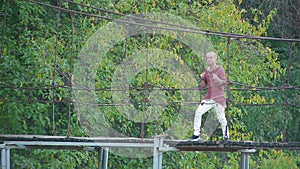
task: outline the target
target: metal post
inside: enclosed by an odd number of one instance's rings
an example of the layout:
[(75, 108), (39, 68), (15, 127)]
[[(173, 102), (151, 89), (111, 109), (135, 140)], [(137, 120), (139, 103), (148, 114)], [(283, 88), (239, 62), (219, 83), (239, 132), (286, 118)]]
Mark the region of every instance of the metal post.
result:
[(159, 147), (163, 147), (163, 136), (155, 136), (154, 138), (154, 142), (153, 157), (153, 169), (162, 169), (162, 153), (159, 149), (161, 148)]
[(247, 149), (239, 151), (241, 152), (241, 156), (240, 169), (249, 169), (249, 158), (250, 154), (255, 152), (257, 150), (253, 149)]
[(1, 169), (10, 169), (10, 149), (5, 147), (4, 145), (3, 148), (1, 151)]
[(107, 169), (108, 167), (108, 154), (109, 148), (107, 147), (101, 147), (98, 153), (99, 153), (98, 157), (98, 161), (99, 165), (98, 164), (98, 169)]
[(1, 169), (6, 169), (6, 158), (5, 160), (6, 156), (5, 153), (6, 155), (4, 147), (1, 151)]
[(247, 153), (242, 152), (241, 155), (241, 167), (240, 165), (241, 169), (249, 169), (249, 154)]
[(104, 166), (103, 169), (108, 169), (108, 157), (109, 147), (105, 147), (103, 151), (104, 151), (103, 154), (104, 152), (103, 162)]
[(102, 149), (104, 148), (101, 147), (98, 151), (98, 169), (102, 169), (103, 167), (102, 168), (103, 164), (103, 153)]
[(6, 164), (7, 168), (5, 169), (10, 169), (10, 149), (8, 149), (10, 148), (6, 149)]

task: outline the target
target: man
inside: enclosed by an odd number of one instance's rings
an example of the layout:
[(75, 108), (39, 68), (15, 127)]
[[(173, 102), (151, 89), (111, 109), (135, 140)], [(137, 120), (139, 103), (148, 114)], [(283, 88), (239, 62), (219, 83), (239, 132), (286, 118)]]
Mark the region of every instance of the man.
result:
[(194, 130), (193, 135), (190, 140), (195, 141), (200, 140), (200, 131), (202, 115), (209, 111), (210, 109), (214, 108), (217, 114), (218, 119), (222, 127), (223, 139), (227, 140), (229, 137), (229, 133), (227, 125), (227, 121), (225, 115), (225, 110), (226, 104), (225, 93), (224, 88), (226, 84), (226, 77), (225, 72), (222, 66), (217, 65), (217, 54), (214, 52), (210, 52), (206, 54), (206, 59), (208, 67), (204, 72), (200, 74), (201, 82), (201, 87), (207, 87), (207, 92), (205, 96), (204, 100), (202, 100), (195, 112), (194, 121)]

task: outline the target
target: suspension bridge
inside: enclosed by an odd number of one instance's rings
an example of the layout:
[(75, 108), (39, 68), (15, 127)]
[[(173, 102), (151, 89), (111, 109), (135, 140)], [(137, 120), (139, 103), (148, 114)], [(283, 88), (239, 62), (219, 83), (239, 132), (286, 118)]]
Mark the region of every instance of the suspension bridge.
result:
[[(10, 100), (6, 99), (1, 102), (26, 103), (33, 103), (37, 102), (52, 105), (53, 109), (53, 136), (43, 135), (0, 135), (1, 161), (1, 169), (10, 169), (11, 157), (11, 150), (16, 149), (48, 149), (75, 150), (94, 151), (98, 152), (98, 169), (107, 169), (109, 148), (146, 148), (152, 151), (154, 169), (162, 169), (163, 153), (167, 151), (205, 151), (228, 152), (240, 152), (241, 156), (240, 161), (240, 169), (249, 169), (249, 156), (258, 150), (289, 150), (291, 151), (300, 149), (300, 142), (285, 142), (284, 140), (287, 133), (287, 126), (284, 126), (283, 133), (283, 142), (259, 142), (243, 140), (214, 141), (210, 140), (200, 141), (195, 141), (167, 139), (163, 135), (154, 136), (154, 138), (114, 137), (73, 137), (70, 128), (70, 121), (71, 115), (68, 116), (67, 136), (55, 136), (56, 131), (55, 107), (57, 103), (76, 104), (92, 104), (98, 106), (120, 106), (119, 103), (112, 104), (110, 103), (101, 103), (77, 102), (71, 99), (61, 100), (35, 100), (31, 99), (23, 100)], [(64, 8), (59, 0), (56, 6), (33, 0), (27, 0), (28, 3), (37, 4), (56, 10), (60, 13), (63, 12), (70, 13), (72, 17), (72, 32), (74, 32), (74, 15), (82, 15), (88, 17), (93, 17), (102, 20), (114, 21), (129, 25), (136, 25), (150, 29), (163, 29), (169, 31), (174, 31), (198, 34), (201, 34), (207, 37), (212, 36), (223, 37), (227, 39), (227, 73), (229, 81), (228, 93), (230, 97), (230, 91), (258, 91), (299, 90), (299, 85), (291, 85), (290, 73), (291, 61), (293, 55), (293, 46), (300, 41), (299, 39), (292, 39), (265, 37), (228, 33), (199, 29), (192, 27), (174, 24), (132, 16), (125, 16), (137, 20), (141, 20), (146, 23), (137, 22), (133, 22), (129, 20), (115, 19), (109, 17)], [(230, 64), (231, 56), (230, 46), (233, 39), (249, 39), (271, 41), (281, 41), (289, 43), (289, 62), (287, 66), (287, 74), (284, 84), (279, 86), (261, 87), (244, 84), (239, 82), (230, 81)], [(55, 89), (64, 88), (71, 90), (81, 90), (110, 91), (106, 88), (96, 89), (84, 88), (78, 85), (76, 89), (72, 84), (47, 86), (27, 87), (17, 86), (10, 84), (0, 83), (0, 88), (6, 89), (30, 91), (39, 90), (49, 90), (55, 92)], [(228, 105), (239, 106), (287, 106), (300, 107), (299, 103), (295, 102), (289, 102), (287, 97), (286, 101), (275, 103), (256, 104), (238, 103)], [(82, 6), (106, 13), (110, 13), (114, 15), (124, 16), (126, 15), (67, 0), (65, 2)], [(148, 22), (158, 23), (166, 27), (149, 25)], [(165, 87), (160, 87), (160, 90), (173, 90), (173, 89)], [(74, 56), (70, 56), (70, 63), (73, 63)], [(186, 90), (199, 90), (199, 88), (183, 89)], [(199, 103), (184, 103), (191, 105)], [(58, 23), (60, 20), (60, 15), (58, 15)], [(58, 39), (56, 39), (56, 44), (58, 47)], [(57, 76), (52, 76), (54, 81)], [(2, 44), (4, 41), (2, 36), (2, 38)], [(3, 49), (3, 43), (1, 48)], [(236, 88), (231, 87), (236, 86)]]

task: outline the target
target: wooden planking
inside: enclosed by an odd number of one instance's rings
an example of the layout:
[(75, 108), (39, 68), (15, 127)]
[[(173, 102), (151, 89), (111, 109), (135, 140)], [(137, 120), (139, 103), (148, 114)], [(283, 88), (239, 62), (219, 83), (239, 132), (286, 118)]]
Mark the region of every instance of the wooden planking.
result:
[(281, 143), (279, 142), (264, 142), (244, 141), (225, 141), (227, 142), (221, 141), (184, 141), (180, 142), (175, 145), (178, 150), (183, 151), (231, 151), (229, 152), (237, 151), (245, 149), (263, 149), (267, 150), (268, 149), (289, 150), (300, 150), (300, 142)]
[(75, 137), (59, 136), (39, 135), (0, 135), (0, 142), (7, 141), (44, 141), (63, 142), (104, 142), (111, 143), (153, 143), (153, 139), (146, 139), (130, 137)]
[[(300, 142), (289, 142), (285, 143), (275, 142), (265, 142), (243, 141), (225, 141), (227, 142), (219, 141), (213, 141), (209, 140), (205, 141), (197, 141), (177, 140), (163, 139), (164, 146), (173, 147), (181, 151), (218, 151), (231, 152), (243, 150), (248, 149), (265, 149), (296, 150), (300, 150)], [(84, 148), (85, 143), (94, 143), (92, 142), (101, 143), (107, 143), (108, 146), (110, 142), (111, 143), (122, 143), (127, 144), (125, 143), (133, 144), (154, 143), (154, 139), (147, 138), (147, 139), (128, 137), (74, 137), (58, 136), (36, 135), (0, 135), (0, 142), (9, 141), (26, 141), (47, 142), (50, 144), (46, 146), (52, 147), (51, 142), (77, 142), (76, 146), (79, 145), (81, 141)], [(61, 147), (57, 146), (56, 148), (58, 149)], [(36, 145), (35, 148), (38, 148), (38, 145)], [(61, 148), (64, 149), (63, 145)]]

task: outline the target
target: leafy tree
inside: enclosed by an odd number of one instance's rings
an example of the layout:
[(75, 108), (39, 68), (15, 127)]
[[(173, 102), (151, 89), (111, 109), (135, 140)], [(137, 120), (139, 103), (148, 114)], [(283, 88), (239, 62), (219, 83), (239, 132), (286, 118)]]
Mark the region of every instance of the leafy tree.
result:
[[(32, 134), (55, 135), (87, 136), (86, 128), (78, 119), (80, 114), (75, 107), (76, 100), (72, 100), (73, 76), (76, 72), (75, 68), (81, 58), (80, 53), (86, 42), (96, 31), (108, 24), (107, 20), (70, 13), (24, 1), (3, 1), (0, 6), (1, 12), (1, 25), (0, 32), (3, 32), (1, 47), (0, 70), (0, 134)], [(234, 83), (228, 92), (228, 97), (232, 100), (228, 104), (227, 114), (233, 140), (277, 141), (283, 138), (282, 134), (292, 140), (299, 140), (297, 136), (293, 136), (299, 131), (294, 124), (300, 121), (296, 117), (297, 109), (291, 108), (291, 112), (286, 113), (284, 107), (280, 108), (270, 106), (264, 109), (253, 107), (238, 106), (241, 104), (270, 104), (283, 102), (286, 98), (286, 93), (279, 91), (242, 90), (250, 86), (258, 88), (262, 86), (275, 86), (282, 83), (287, 73), (287, 62), (267, 43), (257, 40), (242, 38), (231, 38), (229, 47), (227, 38), (220, 36), (208, 36), (208, 50), (215, 48), (228, 74), (228, 78)], [(105, 105), (114, 103), (112, 93), (109, 89), (118, 65), (138, 49), (145, 50), (153, 48), (169, 51), (177, 62), (186, 64), (196, 75), (203, 71), (203, 58), (197, 56), (194, 51), (182, 41), (170, 36), (159, 35), (152, 33), (142, 33), (129, 37), (110, 47), (95, 73), (96, 104), (101, 105), (97, 108), (105, 114), (105, 118), (109, 121), (108, 125), (123, 135), (135, 137), (151, 137), (157, 134), (164, 132), (172, 125), (182, 128), (183, 125), (191, 134), (192, 130), (185, 124), (178, 123), (177, 118), (187, 118), (192, 124), (192, 117), (184, 117), (179, 114), (184, 95), (179, 82), (173, 79), (173, 74), (154, 68), (136, 73), (130, 83), (129, 95), (131, 104), (136, 109), (150, 113), (148, 100), (154, 90), (163, 89), (158, 94), (164, 95), (169, 104), (160, 116), (160, 120), (149, 122), (136, 122), (125, 118), (118, 108)], [(197, 1), (147, 1), (138, 1), (134, 0), (101, 2), (94, 0), (77, 1), (97, 8), (101, 8), (123, 14), (167, 13), (179, 16), (204, 30), (261, 36), (267, 34), (268, 28), (272, 28), (272, 19), (274, 12), (258, 19), (254, 22), (245, 17), (245, 11), (238, 8), (233, 0), (223, 2), (207, 0)], [(96, 157), (95, 153), (82, 152), (34, 150), (13, 150), (12, 155), (13, 168), (97, 168)], [(173, 153), (169, 152), (164, 154), (164, 167), (169, 168), (197, 168), (200, 164), (204, 168), (237, 168), (238, 153), (229, 153), (185, 152)], [(272, 159), (277, 158), (294, 166), (297, 165), (297, 153), (290, 153), (278, 151), (263, 151), (255, 154), (252, 164), (265, 167), (272, 163), (274, 168), (284, 166), (284, 163), (273, 163)], [(110, 154), (109, 167), (114, 168), (152, 168), (152, 158), (133, 159)], [(97, 14), (114, 19), (121, 17), (115, 13), (108, 13), (65, 1), (60, 5), (67, 9)], [(291, 79), (296, 79), (298, 68), (296, 62), (291, 62)], [(220, 128), (211, 136), (213, 140), (220, 139)], [(298, 91), (294, 93), (287, 91), (289, 95), (297, 101)], [(90, 117), (96, 122), (101, 117), (94, 114)], [(288, 133), (281, 133), (286, 125), (290, 129)], [(295, 44), (294, 57), (300, 52)], [(46, 4), (57, 5), (55, 1), (45, 1)], [(96, 127), (95, 133), (99, 130), (92, 122), (89, 127)], [(298, 85), (298, 81), (292, 81), (291, 85)], [(204, 95), (199, 91), (199, 99)], [(178, 133), (182, 137), (188, 133)], [(194, 111), (194, 107), (190, 107), (189, 111)], [(182, 74), (175, 74), (184, 79)], [(200, 77), (195, 77), (198, 83)], [(184, 36), (190, 36), (190, 32)]]

